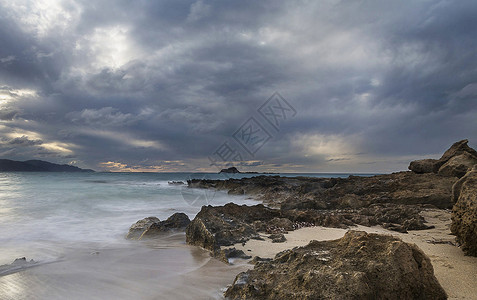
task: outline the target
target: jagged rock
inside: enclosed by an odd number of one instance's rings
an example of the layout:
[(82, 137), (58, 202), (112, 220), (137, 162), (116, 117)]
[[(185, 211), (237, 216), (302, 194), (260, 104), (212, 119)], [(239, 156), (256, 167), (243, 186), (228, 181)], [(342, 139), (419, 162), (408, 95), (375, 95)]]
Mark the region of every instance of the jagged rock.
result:
[(454, 187), (454, 193), (457, 197), (457, 200), (453, 208), (452, 217), (451, 232), (456, 235), (456, 240), (461, 246), (466, 255), (477, 256), (477, 164), (463, 177), (458, 181)]
[(276, 217), (266, 222), (258, 221), (254, 221), (252, 225), (253, 225), (256, 231), (265, 232), (270, 234), (277, 233), (287, 233), (288, 231), (292, 231), (296, 229), (297, 229), (297, 224), (291, 221), (287, 218), (280, 217), (280, 218)]
[(244, 205), (240, 206), (233, 203), (229, 203), (224, 206), (215, 207), (211, 206), (203, 206), (201, 210), (186, 229), (186, 240), (188, 244), (199, 246), (214, 252), (221, 246), (230, 246), (236, 243), (243, 243), (252, 238), (259, 238), (259, 235), (252, 223), (255, 221), (267, 221), (280, 216), (280, 212), (262, 205), (248, 206)]
[(23, 257), (15, 259), (11, 264), (8, 264), (0, 265), (0, 276), (2, 276), (14, 273), (32, 267), (40, 265), (40, 264), (32, 259), (28, 260), (24, 257)]
[(349, 231), (344, 237), (338, 240), (321, 242), (315, 241), (310, 242), (307, 246), (284, 251), (277, 254), (271, 262), (261, 262), (255, 265), (254, 269), (239, 274), (232, 285), (225, 293), (225, 299), (446, 299), (446, 293), (435, 278), (433, 268), (429, 259), (416, 245), (406, 243), (395, 237), (355, 231)]
[(287, 240), (285, 236), (283, 235), (285, 234), (277, 233), (275, 234), (273, 234), (269, 236), (269, 240), (270, 238), (272, 241), (272, 243), (282, 243), (286, 241)]
[(126, 237), (128, 239), (139, 239), (144, 232), (145, 231), (153, 224), (155, 223), (159, 223), (161, 221), (156, 217), (148, 217), (138, 221), (130, 227), (129, 231)]
[(166, 220), (161, 222), (158, 218), (154, 217), (149, 217), (141, 220), (132, 225), (126, 238), (131, 239), (137, 239), (150, 238), (162, 233), (167, 232), (172, 230), (176, 230), (185, 229), (190, 222), (189, 218), (186, 214), (182, 213), (175, 213)]
[(464, 176), (467, 172), (473, 165), (477, 164), (477, 157), (467, 152), (462, 153), (462, 154), (455, 156), (451, 158), (444, 164), (439, 168), (438, 174), (446, 176), (452, 176), (460, 178), (460, 177)]
[(441, 176), (433, 173), (419, 174), (412, 172), (400, 172), (396, 173), (369, 177), (351, 176), (347, 178), (313, 178), (299, 177), (291, 178), (276, 176), (260, 176), (249, 178), (222, 180), (188, 180), (189, 187), (200, 188), (212, 188), (222, 190), (242, 189), (246, 194), (255, 196), (260, 200), (274, 207), (279, 207), (283, 210), (296, 209), (306, 210), (311, 209), (317, 210), (367, 207), (374, 203), (419, 204), (431, 204), (439, 208), (451, 208), (453, 204), (451, 200), (451, 194), (452, 186), (458, 178)]
[(252, 258), (251, 256), (247, 255), (241, 250), (237, 250), (237, 249), (233, 247), (234, 248), (229, 248), (218, 250), (216, 254), (214, 256), (220, 260), (226, 263), (230, 263), (229, 259), (233, 258), (248, 259)]
[(465, 139), (460, 141), (453, 144), (442, 156), (439, 160), (444, 163), (446, 162), (453, 157), (456, 156), (460, 155), (467, 152), (468, 153), (475, 157), (477, 157), (477, 151), (467, 145), (469, 140)]
[(262, 258), (258, 256), (256, 256), (248, 263), (252, 264), (256, 264), (262, 262), (268, 262), (272, 260), (272, 258)]
[(154, 223), (149, 226), (144, 232), (141, 236), (140, 239), (153, 237), (159, 234), (173, 230), (181, 230), (185, 229), (190, 222), (191, 222), (189, 218), (186, 214), (182, 213), (175, 213), (166, 220), (158, 223)]
[(437, 173), (437, 172), (442, 164), (439, 160), (433, 159), (421, 159), (423, 160), (419, 160), (413, 161), (411, 162), (408, 168), (412, 171), (419, 174), (428, 173)]
[(381, 204), (374, 204), (367, 207), (356, 209), (322, 210), (290, 210), (281, 213), (296, 224), (305, 224), (305, 226), (320, 226), (340, 228), (345, 228), (355, 225), (372, 226), (381, 225), (390, 230), (401, 232), (406, 232), (409, 230), (419, 230), (433, 228), (425, 224), (425, 220), (420, 214), (423, 208), (422, 206), (386, 203)]

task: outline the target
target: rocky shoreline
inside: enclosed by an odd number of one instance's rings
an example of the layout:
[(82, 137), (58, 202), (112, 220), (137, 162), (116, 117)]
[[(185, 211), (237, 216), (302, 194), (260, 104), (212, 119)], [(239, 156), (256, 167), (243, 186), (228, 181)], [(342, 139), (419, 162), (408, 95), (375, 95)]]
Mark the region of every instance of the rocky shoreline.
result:
[[(477, 256), (477, 165), (477, 152), (467, 145), (467, 139), (454, 144), (438, 159), (429, 159), (411, 162), (409, 167), (410, 171), (369, 177), (323, 178), (260, 176), (250, 178), (222, 180), (190, 180), (187, 185), (191, 188), (203, 188), (225, 190), (230, 194), (245, 194), (262, 201), (266, 205), (242, 206), (231, 203), (218, 207), (204, 206), (189, 224), (181, 217), (178, 222), (165, 222), (170, 225), (166, 226), (159, 221), (150, 219), (131, 229), (135, 235), (152, 237), (162, 229), (185, 228), (187, 243), (209, 250), (214, 257), (226, 262), (232, 257), (249, 258), (247, 254), (230, 246), (237, 244), (245, 245), (249, 241), (263, 239), (264, 232), (277, 242), (284, 242), (283, 234), (303, 227), (318, 226), (341, 228), (348, 228), (355, 225), (370, 226), (379, 225), (386, 229), (402, 233), (412, 230), (424, 230), (432, 228), (421, 214), (426, 209), (452, 209), (452, 233), (456, 235), (456, 242), (467, 255)], [(303, 299), (329, 298), (380, 299), (446, 299), (446, 294), (435, 277), (429, 258), (419, 249), (396, 238), (370, 235), (362, 232), (354, 232), (345, 235), (342, 239), (325, 243), (310, 242), (307, 246), (280, 253), (271, 261), (262, 262), (255, 257), (255, 268), (239, 275), (225, 293), (226, 297), (232, 299), (269, 299), (295, 297)], [(329, 253), (329, 259), (324, 260), (314, 253)]]

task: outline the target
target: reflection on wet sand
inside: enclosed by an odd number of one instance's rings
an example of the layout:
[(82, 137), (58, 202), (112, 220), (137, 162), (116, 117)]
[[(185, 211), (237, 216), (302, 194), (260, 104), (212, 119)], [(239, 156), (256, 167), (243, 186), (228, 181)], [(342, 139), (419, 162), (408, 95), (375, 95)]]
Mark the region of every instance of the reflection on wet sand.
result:
[(85, 245), (65, 250), (63, 260), (56, 263), (43, 265), (16, 273), (0, 277), (0, 299), (158, 299), (218, 299), (222, 297), (221, 289), (232, 282), (236, 274), (246, 268), (245, 266), (230, 266), (211, 258), (208, 252), (199, 248), (185, 245), (183, 233), (165, 237), (159, 240), (140, 242), (134, 242), (121, 245), (99, 248), (94, 244)]

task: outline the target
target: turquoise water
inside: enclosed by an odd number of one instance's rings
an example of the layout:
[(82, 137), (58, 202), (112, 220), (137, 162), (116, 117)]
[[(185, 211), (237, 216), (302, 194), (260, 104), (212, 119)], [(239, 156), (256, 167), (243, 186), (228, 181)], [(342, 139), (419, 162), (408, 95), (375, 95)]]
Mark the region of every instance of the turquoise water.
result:
[[(184, 212), (192, 219), (204, 204), (221, 205), (230, 202), (253, 205), (257, 202), (244, 196), (230, 196), (223, 192), (187, 188), (180, 185), (169, 185), (168, 181), (185, 181), (191, 178), (227, 179), (225, 174), (172, 173), (0, 173), (0, 265), (11, 263), (17, 256), (38, 261), (39, 266), (18, 273), (0, 276), (0, 299), (109, 299), (151, 299), (169, 291), (172, 298), (186, 298), (190, 292), (209, 298), (221, 297), (217, 287), (229, 283), (233, 277), (232, 273), (216, 278), (211, 274), (210, 282), (202, 284), (200, 289), (192, 291), (186, 282), (179, 284), (184, 276), (191, 276), (190, 280), (199, 280), (192, 274), (203, 273), (205, 267), (214, 264), (206, 252), (186, 245), (184, 234), (177, 234), (153, 243), (149, 242), (128, 241), (124, 238), (130, 225), (147, 216), (156, 216), (162, 220), (176, 212)], [(292, 176), (345, 177), (350, 174), (286, 174)], [(232, 174), (234, 178), (257, 176), (259, 174)], [(145, 268), (150, 273), (143, 279)], [(200, 280), (205, 280), (210, 277), (200, 275)], [(155, 279), (147, 282), (149, 275)]]

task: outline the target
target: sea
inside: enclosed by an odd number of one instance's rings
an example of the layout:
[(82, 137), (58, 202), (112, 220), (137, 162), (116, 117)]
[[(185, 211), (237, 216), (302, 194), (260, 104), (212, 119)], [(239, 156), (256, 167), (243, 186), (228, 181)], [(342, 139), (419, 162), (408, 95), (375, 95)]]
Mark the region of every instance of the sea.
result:
[[(217, 299), (221, 299), (224, 287), (233, 282), (235, 275), (247, 266), (239, 265), (229, 266), (210, 257), (208, 252), (199, 248), (186, 245), (184, 233), (172, 233), (159, 239), (141, 241), (125, 239), (129, 227), (137, 221), (146, 217), (155, 216), (162, 220), (177, 212), (183, 212), (193, 219), (203, 205), (223, 205), (230, 202), (251, 205), (260, 203), (247, 196), (232, 196), (223, 191), (188, 188), (186, 182), (191, 179), (221, 179), (251, 177), (263, 174), (163, 173), (69, 173), (11, 172), (0, 174), (0, 299)], [(282, 176), (347, 177), (351, 174), (325, 173), (278, 174)], [(24, 257), (26, 263), (11, 264), (15, 259)], [(264, 174), (268, 177), (276, 174)], [(367, 176), (371, 174), (353, 174)], [(185, 182), (184, 186), (176, 182)]]

